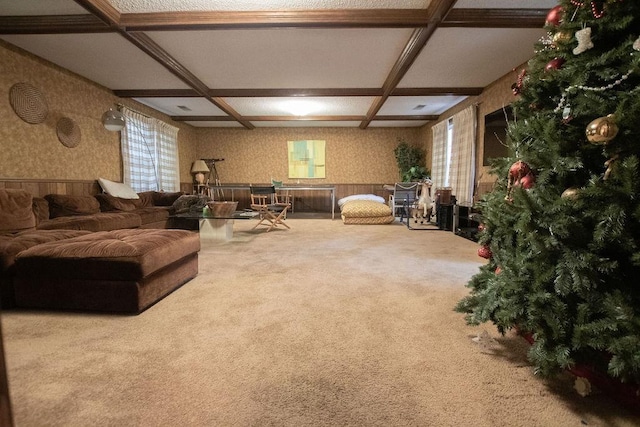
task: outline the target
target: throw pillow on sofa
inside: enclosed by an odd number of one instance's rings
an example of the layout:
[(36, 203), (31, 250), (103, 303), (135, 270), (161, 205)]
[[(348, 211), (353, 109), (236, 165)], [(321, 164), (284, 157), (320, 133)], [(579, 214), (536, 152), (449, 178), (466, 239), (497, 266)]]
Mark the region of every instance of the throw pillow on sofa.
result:
[(36, 224), (35, 217), (32, 210), (32, 195), (28, 192), (24, 190), (14, 189), (0, 189), (0, 234), (6, 234), (35, 228)]
[(111, 181), (103, 178), (98, 178), (99, 185), (100, 185), (104, 192), (112, 196), (121, 198), (130, 199), (138, 199), (139, 197), (137, 193), (127, 184)]
[(49, 204), (50, 218), (54, 218), (63, 216), (86, 215), (92, 215), (100, 212), (100, 204), (94, 196), (81, 196), (54, 194), (49, 194), (44, 197)]

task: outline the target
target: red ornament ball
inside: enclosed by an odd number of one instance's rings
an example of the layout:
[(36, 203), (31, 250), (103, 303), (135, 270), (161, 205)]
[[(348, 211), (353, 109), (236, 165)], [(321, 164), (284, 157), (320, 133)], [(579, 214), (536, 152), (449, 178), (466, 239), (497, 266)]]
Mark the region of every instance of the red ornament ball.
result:
[(562, 23), (564, 14), (564, 10), (562, 6), (559, 5), (552, 8), (548, 13), (546, 17), (546, 25), (558, 26)]
[(545, 67), (545, 71), (548, 72), (557, 70), (561, 68), (565, 62), (565, 59), (560, 57), (556, 57), (547, 63)]
[(480, 232), (484, 231), (486, 227), (484, 223), (480, 223), (477, 227), (478, 231)]
[(535, 177), (532, 173), (528, 173), (528, 174), (521, 178), (518, 183), (521, 186), (525, 189), (529, 189), (533, 187), (535, 183)]
[(528, 164), (520, 160), (513, 163), (509, 170), (509, 176), (511, 179), (518, 180), (530, 173), (531, 170)]
[(492, 253), (488, 245), (484, 245), (479, 248), (477, 252), (479, 256), (486, 259), (490, 259), (492, 257)]
[(497, 275), (501, 273), (502, 271), (502, 270), (498, 265), (495, 270), (495, 274)]

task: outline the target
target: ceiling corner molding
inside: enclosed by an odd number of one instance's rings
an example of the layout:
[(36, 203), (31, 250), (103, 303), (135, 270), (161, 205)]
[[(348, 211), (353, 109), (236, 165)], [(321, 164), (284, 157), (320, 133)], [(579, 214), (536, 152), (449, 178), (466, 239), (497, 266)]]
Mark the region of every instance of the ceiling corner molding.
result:
[(78, 4), (97, 17), (108, 25), (114, 27), (118, 27), (121, 19), (121, 14), (118, 10), (114, 8), (108, 0), (73, 0)]

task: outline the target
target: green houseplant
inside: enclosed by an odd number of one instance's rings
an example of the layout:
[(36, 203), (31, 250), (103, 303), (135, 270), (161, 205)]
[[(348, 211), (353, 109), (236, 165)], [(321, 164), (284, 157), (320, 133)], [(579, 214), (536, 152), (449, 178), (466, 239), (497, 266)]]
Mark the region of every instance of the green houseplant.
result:
[(409, 144), (400, 137), (398, 146), (393, 150), (396, 158), (400, 176), (401, 182), (412, 182), (421, 180), (426, 178), (430, 178), (430, 171), (424, 166), (425, 162), (425, 151), (418, 147)]

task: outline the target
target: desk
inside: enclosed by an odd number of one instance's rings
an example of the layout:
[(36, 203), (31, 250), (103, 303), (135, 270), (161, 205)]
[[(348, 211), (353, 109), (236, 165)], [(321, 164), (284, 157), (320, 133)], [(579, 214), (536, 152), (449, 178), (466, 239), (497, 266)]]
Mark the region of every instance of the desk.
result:
[[(289, 191), (293, 192), (298, 191), (326, 191), (330, 193), (331, 203), (331, 215), (332, 219), (335, 219), (335, 186), (324, 185), (312, 186), (286, 185), (288, 186), (275, 187), (277, 191)], [(234, 190), (250, 190), (250, 185), (240, 185), (210, 185), (209, 192), (215, 197), (216, 193), (215, 192), (219, 190), (231, 190), (231, 201), (235, 201), (234, 196)], [(268, 185), (270, 184), (255, 184), (261, 186)]]
[(330, 193), (331, 203), (331, 211), (332, 219), (336, 218), (335, 217), (335, 186), (282, 186), (280, 187), (276, 187), (276, 190), (285, 191), (293, 191), (291, 192), (300, 191), (327, 191)]

